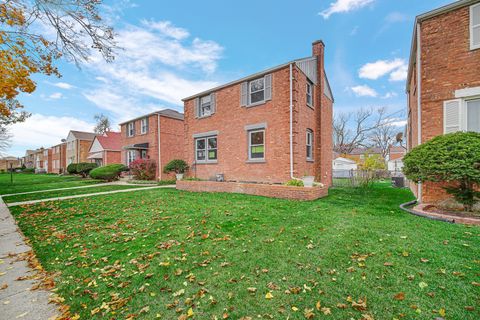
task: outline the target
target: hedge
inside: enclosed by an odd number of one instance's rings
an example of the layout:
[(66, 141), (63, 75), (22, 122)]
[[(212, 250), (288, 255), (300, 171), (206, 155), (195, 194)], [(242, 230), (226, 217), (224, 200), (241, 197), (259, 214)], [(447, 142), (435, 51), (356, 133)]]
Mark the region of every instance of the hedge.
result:
[(128, 171), (128, 167), (122, 164), (111, 164), (109, 165), (108, 165), (96, 168), (90, 171), (90, 177), (94, 179), (99, 179), (103, 180), (110, 181), (118, 179), (118, 178), (123, 171)]

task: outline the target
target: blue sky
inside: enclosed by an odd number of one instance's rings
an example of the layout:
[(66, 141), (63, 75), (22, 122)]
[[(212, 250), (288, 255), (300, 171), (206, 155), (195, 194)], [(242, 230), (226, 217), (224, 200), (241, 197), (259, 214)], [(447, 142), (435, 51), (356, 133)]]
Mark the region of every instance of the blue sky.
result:
[(117, 39), (123, 50), (118, 52), (114, 63), (106, 64), (95, 53), (90, 62), (79, 68), (65, 61), (57, 63), (63, 78), (36, 76), (37, 90), (32, 94), (19, 97), (33, 116), (25, 122), (12, 127), (13, 145), (6, 153), (20, 157), (27, 148), (48, 147), (57, 143), (66, 136), (70, 129), (91, 130), (93, 126), (93, 116), (99, 112), (109, 116), (115, 125), (129, 118), (167, 107), (182, 111), (182, 98), (208, 88), (293, 59), (311, 55), (311, 42), (321, 38), (326, 44), (326, 69), (335, 98), (334, 112), (352, 112), (363, 107), (386, 107), (390, 113), (401, 117), (406, 107), (405, 82), (413, 24), (416, 15), (452, 2), (451, 0), (366, 0), (250, 1), (169, 1), (124, 0), (120, 1), (106, 1), (103, 9), (105, 17), (114, 27), (118, 35)]

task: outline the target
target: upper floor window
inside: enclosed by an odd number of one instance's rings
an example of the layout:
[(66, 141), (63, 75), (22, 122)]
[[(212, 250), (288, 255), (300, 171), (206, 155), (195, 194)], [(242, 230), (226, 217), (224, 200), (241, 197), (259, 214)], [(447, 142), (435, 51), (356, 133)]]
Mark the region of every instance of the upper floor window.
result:
[(241, 83), (241, 106), (251, 106), (261, 104), (271, 99), (272, 95), (272, 74), (268, 74), (263, 77)]
[(134, 122), (131, 122), (127, 124), (127, 136), (130, 137), (134, 136), (135, 134), (135, 129)]
[(203, 163), (212, 162), (216, 162), (218, 157), (217, 150), (217, 136), (211, 136), (209, 137), (203, 137), (195, 139), (195, 156), (196, 162)]
[(480, 3), (473, 5), (470, 8), (470, 48), (471, 50), (478, 49), (480, 48)]
[(141, 134), (146, 134), (148, 131), (148, 117), (144, 117), (146, 118), (141, 119)]
[(307, 79), (306, 90), (306, 102), (308, 106), (313, 107), (313, 84), (309, 81)]
[(249, 142), (249, 160), (264, 160), (265, 158), (265, 143), (264, 139), (265, 135), (265, 131), (266, 130), (263, 129), (259, 130), (253, 130), (248, 132)]
[(199, 112), (199, 116), (202, 117), (210, 116), (211, 114), (211, 105), (212, 107), (211, 100), (211, 95), (206, 95), (208, 96), (201, 97), (200, 100)]
[(306, 156), (307, 160), (313, 160), (313, 132), (311, 129), (307, 129), (306, 136)]

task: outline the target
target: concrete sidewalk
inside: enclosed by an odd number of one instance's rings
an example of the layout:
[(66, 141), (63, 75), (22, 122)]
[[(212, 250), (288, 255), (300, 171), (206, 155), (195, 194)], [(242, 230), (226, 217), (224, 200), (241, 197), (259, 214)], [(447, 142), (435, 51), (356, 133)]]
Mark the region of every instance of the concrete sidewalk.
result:
[(35, 290), (29, 290), (33, 285), (37, 283), (37, 280), (15, 280), (21, 277), (27, 277), (35, 275), (35, 271), (29, 267), (27, 261), (19, 259), (21, 255), (32, 250), (25, 242), (11, 214), (1, 198), (0, 199), (0, 320), (21, 319), (31, 320), (48, 319), (58, 316), (57, 305), (49, 303), (50, 292), (41, 289)]
[(68, 196), (52, 198), (43, 199), (26, 201), (20, 202), (16, 202), (7, 204), (8, 207), (23, 205), (33, 204), (43, 202), (52, 201), (56, 201), (72, 199), (88, 197), (100, 195), (114, 194), (116, 193), (133, 192), (138, 191), (155, 189), (164, 188), (175, 188), (175, 185), (166, 185), (164, 186), (142, 187), (136, 188), (108, 191), (93, 193)]

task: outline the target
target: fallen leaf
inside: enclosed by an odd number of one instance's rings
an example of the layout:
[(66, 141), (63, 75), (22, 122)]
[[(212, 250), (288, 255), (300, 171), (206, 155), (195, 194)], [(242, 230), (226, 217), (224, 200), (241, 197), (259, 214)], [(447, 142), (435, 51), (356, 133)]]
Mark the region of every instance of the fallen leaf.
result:
[(404, 292), (400, 292), (394, 296), (394, 299), (400, 301), (404, 300), (405, 298), (405, 294)]
[(271, 292), (268, 292), (265, 296), (265, 298), (269, 300), (273, 298), (273, 294), (272, 296)]
[(438, 312), (440, 316), (445, 317), (446, 314), (446, 310), (444, 308), (440, 308)]
[(428, 284), (424, 282), (420, 282), (419, 285), (420, 288), (423, 289), (427, 287), (428, 285)]
[(331, 309), (329, 308), (323, 307), (322, 309), (321, 307), (321, 312), (325, 313), (323, 314), (326, 315), (330, 315), (331, 313)]
[(250, 293), (255, 293), (257, 290), (258, 289), (254, 287), (251, 287), (247, 288), (247, 291)]

